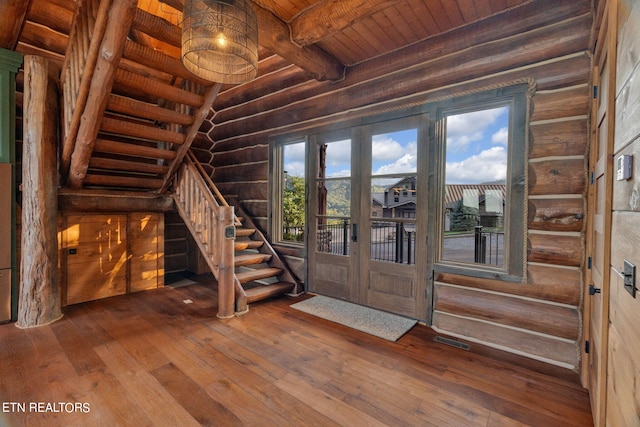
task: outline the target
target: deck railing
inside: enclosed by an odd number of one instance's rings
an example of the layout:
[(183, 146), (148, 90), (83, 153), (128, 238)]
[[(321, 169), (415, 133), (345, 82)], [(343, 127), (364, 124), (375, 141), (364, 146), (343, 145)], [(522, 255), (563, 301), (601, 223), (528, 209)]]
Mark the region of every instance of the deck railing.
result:
[[(383, 221), (371, 221), (370, 253), (372, 260), (390, 262), (400, 264), (415, 264), (415, 220), (396, 220), (390, 219)], [(317, 251), (337, 255), (348, 255), (350, 250), (352, 227), (349, 218), (331, 220), (324, 224), (319, 224), (317, 228)]]
[(482, 226), (476, 226), (474, 234), (474, 262), (477, 263), (495, 265), (501, 265), (504, 257), (504, 232), (484, 231)]

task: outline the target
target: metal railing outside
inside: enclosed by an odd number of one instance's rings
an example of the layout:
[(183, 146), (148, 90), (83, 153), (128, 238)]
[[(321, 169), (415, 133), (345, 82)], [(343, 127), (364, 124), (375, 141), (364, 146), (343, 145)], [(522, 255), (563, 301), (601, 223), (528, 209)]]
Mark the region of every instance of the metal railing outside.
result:
[(474, 234), (474, 262), (479, 263), (493, 265), (502, 265), (504, 257), (504, 232), (486, 231), (482, 231), (483, 227), (481, 226), (476, 226)]
[(393, 221), (371, 221), (371, 259), (373, 260), (407, 264), (415, 264), (415, 222)]

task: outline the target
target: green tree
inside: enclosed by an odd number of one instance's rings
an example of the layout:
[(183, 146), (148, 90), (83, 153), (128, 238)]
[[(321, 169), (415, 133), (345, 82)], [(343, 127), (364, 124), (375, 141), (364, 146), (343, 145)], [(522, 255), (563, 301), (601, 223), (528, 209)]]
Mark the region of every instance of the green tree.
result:
[(450, 217), (450, 227), (451, 231), (470, 231), (474, 229), (474, 226), (478, 225), (478, 210), (472, 207), (464, 206), (462, 200), (458, 200), (451, 212)]
[(303, 233), (291, 229), (295, 227), (303, 227), (305, 223), (305, 181), (303, 177), (288, 176), (283, 193), (283, 240), (295, 240), (299, 241), (303, 240)]

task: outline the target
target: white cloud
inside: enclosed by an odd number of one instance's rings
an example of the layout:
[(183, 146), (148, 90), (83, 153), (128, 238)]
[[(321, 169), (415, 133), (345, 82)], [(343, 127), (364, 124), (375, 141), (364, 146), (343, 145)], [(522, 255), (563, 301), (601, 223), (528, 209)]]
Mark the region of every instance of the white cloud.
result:
[(327, 144), (326, 155), (325, 161), (328, 168), (333, 167), (350, 167), (351, 151), (351, 145), (350, 140), (341, 141), (333, 142)]
[(497, 131), (497, 132), (492, 135), (492, 143), (494, 144), (498, 144), (506, 146), (508, 145), (508, 129), (505, 127), (501, 128)]
[(345, 169), (334, 172), (332, 172), (328, 173), (327, 177), (350, 177), (351, 175), (351, 170), (349, 169)]
[(288, 175), (293, 176), (300, 177), (304, 177), (305, 175), (305, 166), (304, 161), (291, 161), (293, 162), (289, 162), (284, 165), (284, 169)]
[(386, 135), (380, 135), (382, 136), (374, 137), (372, 147), (372, 155), (373, 161), (381, 161), (396, 160), (399, 154), (401, 155), (405, 152), (405, 148), (399, 143)]
[(382, 135), (374, 138), (372, 148), (372, 161), (374, 166), (378, 165), (382, 162), (389, 162), (380, 166), (372, 172), (374, 175), (412, 172), (416, 171), (417, 147), (416, 141), (411, 141), (403, 145), (387, 135)]
[(305, 142), (299, 142), (301, 143), (288, 144), (284, 145), (284, 158), (286, 162), (304, 162), (305, 158)]
[(496, 146), (468, 158), (459, 162), (446, 163), (446, 184), (473, 184), (506, 180), (507, 167), (507, 153), (504, 147)]
[(471, 142), (478, 141), (482, 139), (486, 129), (493, 124), (502, 113), (506, 111), (506, 107), (477, 111), (449, 116), (447, 118), (447, 150), (456, 151), (465, 151)]
[(377, 170), (372, 173), (375, 175), (379, 175), (397, 173), (401, 173), (414, 172), (417, 170), (416, 161), (416, 154), (406, 153), (400, 158), (395, 161), (395, 162), (381, 166)]

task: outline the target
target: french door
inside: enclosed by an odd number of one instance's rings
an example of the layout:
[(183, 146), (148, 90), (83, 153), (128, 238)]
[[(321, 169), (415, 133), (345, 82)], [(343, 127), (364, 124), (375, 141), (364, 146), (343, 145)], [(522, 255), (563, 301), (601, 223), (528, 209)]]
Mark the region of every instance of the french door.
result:
[(309, 289), (313, 292), (415, 318), (427, 319), (427, 302), (425, 294), (429, 261), (426, 246), (427, 215), (425, 142), (427, 129), (426, 116), (419, 115), (403, 119), (361, 126), (347, 131), (317, 135), (311, 138), (309, 162), (309, 243), (308, 247)]

